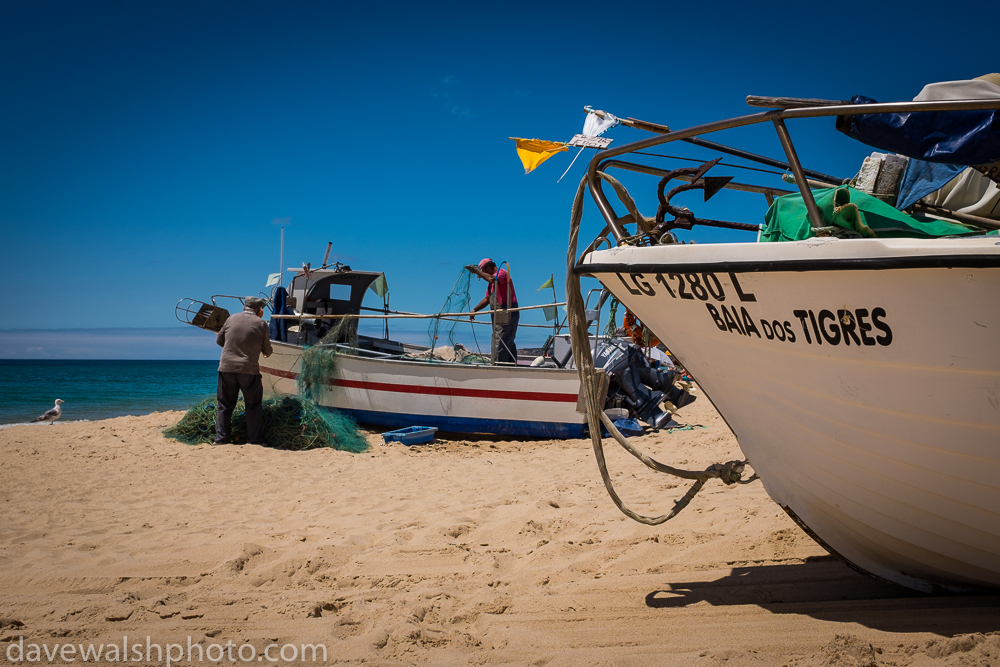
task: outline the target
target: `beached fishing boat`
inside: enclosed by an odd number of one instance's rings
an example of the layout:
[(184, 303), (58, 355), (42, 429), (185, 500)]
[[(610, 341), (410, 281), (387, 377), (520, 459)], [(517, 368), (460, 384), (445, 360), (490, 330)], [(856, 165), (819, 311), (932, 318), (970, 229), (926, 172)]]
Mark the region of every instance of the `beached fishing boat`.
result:
[[(575, 370), (560, 367), (548, 357), (547, 362), (532, 367), (527, 360), (517, 364), (492, 364), (488, 353), (449, 360), (432, 354), (431, 348), (393, 340), (386, 325), (383, 337), (357, 334), (359, 318), (385, 319), (414, 317), (383, 308), (363, 308), (362, 303), (370, 288), (385, 279), (383, 274), (336, 265), (329, 269), (295, 270), (288, 289), (267, 297), (271, 300), (273, 355), (260, 361), (266, 398), (300, 393), (300, 376), (310, 363), (306, 351), (313, 348), (314, 359), (335, 359), (335, 367), (320, 370), (320, 375), (310, 379), (323, 386), (312, 394), (320, 405), (344, 412), (363, 424), (392, 428), (415, 426), (435, 427), (443, 432), (562, 438), (582, 437), (585, 432), (585, 415), (578, 411), (579, 378)], [(218, 304), (220, 296), (207, 303), (186, 299), (177, 305), (178, 320), (211, 330), (218, 330), (229, 313)], [(325, 350), (336, 352), (335, 357), (315, 355)]]
[[(360, 423), (395, 428), (417, 425), (435, 427), (444, 432), (561, 438), (583, 437), (585, 416), (576, 411), (579, 381), (575, 371), (555, 368), (512, 367), (441, 362), (430, 363), (414, 359), (365, 357), (357, 354), (343, 354), (338, 361), (337, 375), (329, 379), (331, 389), (321, 403), (350, 415)], [(302, 348), (294, 344), (273, 343), (275, 353), (260, 365), (269, 395), (296, 394)]]
[[(772, 499), (825, 548), (860, 571), (919, 590), (934, 591), (1000, 587), (1000, 244), (998, 220), (929, 204), (926, 198), (900, 211), (892, 207), (908, 182), (875, 177), (865, 189), (864, 169), (852, 182), (802, 168), (784, 121), (827, 116), (843, 123), (881, 124), (882, 138), (861, 137), (867, 144), (910, 156), (908, 168), (926, 167), (928, 155), (891, 138), (892, 115), (925, 119), (932, 130), (943, 130), (936, 146), (954, 140), (944, 126), (963, 122), (958, 114), (994, 114), (1000, 107), (999, 94), (994, 99), (890, 103), (748, 98), (748, 102), (772, 110), (677, 131), (633, 119), (632, 124), (659, 135), (597, 154), (577, 194), (570, 239), (578, 234), (584, 192), (588, 189), (607, 226), (569, 268), (575, 276), (595, 276), (667, 345), (723, 416)], [(785, 169), (798, 191), (733, 182), (716, 160), (686, 170), (655, 167), (633, 154), (674, 141), (693, 143), (717, 153)], [(682, 190), (704, 188), (707, 197), (722, 187), (757, 194), (758, 207), (747, 197), (747, 219), (739, 223), (699, 219), (693, 212), (669, 203)], [(705, 135), (760, 123), (774, 126), (786, 160), (772, 159), (701, 138)], [(764, 198), (771, 207), (760, 235), (766, 242), (691, 244), (677, 242), (672, 231), (702, 225), (757, 231), (765, 212)], [(613, 174), (625, 170), (659, 177), (657, 217), (645, 218)], [(612, 183), (628, 212), (616, 213), (604, 191), (604, 183)], [(569, 276), (570, 309), (579, 313), (578, 280)], [(997, 159), (988, 153), (951, 162), (972, 166)], [(872, 157), (886, 177), (895, 155)]]

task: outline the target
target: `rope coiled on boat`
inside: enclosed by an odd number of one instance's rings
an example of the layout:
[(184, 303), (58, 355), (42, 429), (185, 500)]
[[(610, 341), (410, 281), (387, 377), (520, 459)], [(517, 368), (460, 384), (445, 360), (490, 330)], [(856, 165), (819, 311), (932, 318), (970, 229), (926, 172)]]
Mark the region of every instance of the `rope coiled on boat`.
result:
[[(627, 516), (640, 523), (651, 525), (661, 524), (677, 516), (691, 501), (710, 479), (720, 479), (725, 485), (750, 483), (758, 478), (756, 474), (746, 480), (741, 479), (748, 461), (730, 461), (724, 464), (716, 463), (701, 471), (691, 471), (673, 467), (654, 460), (632, 445), (618, 430), (599, 404), (600, 396), (598, 379), (588, 341), (589, 336), (580, 279), (574, 272), (583, 205), (583, 200), (587, 185), (586, 174), (579, 185), (573, 202), (567, 259), (566, 285), (568, 318), (573, 354), (586, 404), (588, 424), (596, 459), (605, 487), (616, 506)], [(614, 488), (607, 468), (601, 435), (601, 423), (625, 450), (653, 470), (685, 479), (695, 480), (683, 497), (676, 502), (669, 512), (656, 517), (643, 516), (626, 507)]]

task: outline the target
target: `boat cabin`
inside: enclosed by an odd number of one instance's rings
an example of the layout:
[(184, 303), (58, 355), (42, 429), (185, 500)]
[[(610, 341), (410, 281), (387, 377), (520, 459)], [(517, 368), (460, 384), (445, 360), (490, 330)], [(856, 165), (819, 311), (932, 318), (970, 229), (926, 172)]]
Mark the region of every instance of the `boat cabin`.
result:
[[(388, 331), (383, 339), (358, 335), (358, 320), (354, 318), (349, 319), (314, 317), (309, 316), (360, 315), (364, 309), (362, 303), (369, 289), (377, 293), (376, 287), (379, 281), (384, 285), (385, 281), (383, 272), (356, 271), (347, 266), (340, 265), (329, 268), (311, 270), (307, 274), (300, 269), (290, 269), (295, 275), (290, 285), (287, 314), (301, 315), (303, 319), (289, 327), (288, 342), (304, 345), (316, 344), (333, 329), (340, 327), (335, 341), (326, 342), (357, 347), (359, 352), (366, 350), (384, 354), (403, 354), (403, 347), (400, 343), (388, 340)], [(384, 308), (367, 310), (381, 312), (388, 307), (388, 301), (383, 301)]]

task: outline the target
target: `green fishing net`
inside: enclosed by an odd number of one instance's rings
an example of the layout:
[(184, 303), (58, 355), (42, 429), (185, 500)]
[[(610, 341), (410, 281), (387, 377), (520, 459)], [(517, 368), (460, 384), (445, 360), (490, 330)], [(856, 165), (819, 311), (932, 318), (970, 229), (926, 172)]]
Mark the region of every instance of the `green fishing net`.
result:
[[(467, 364), (485, 365), (490, 363), (490, 356), (471, 352), (460, 343), (455, 340), (455, 333), (458, 326), (469, 321), (461, 317), (444, 318), (436, 317), (431, 320), (427, 331), (429, 340), (430, 352), (420, 355), (432, 363), (440, 357), (435, 356), (434, 351), (439, 345), (445, 347), (445, 340), (452, 348), (454, 353), (453, 357), (445, 355), (442, 359)], [(463, 267), (451, 292), (446, 299), (438, 314), (467, 312), (471, 301), (470, 288), (472, 273)]]
[[(463, 267), (457, 280), (451, 292), (446, 299), (439, 313), (449, 313), (466, 312), (471, 300), (470, 291), (471, 272)], [(445, 335), (452, 348), (455, 344), (454, 333), (459, 323), (458, 318), (451, 318), (442, 323), (441, 318), (433, 318), (430, 323), (428, 329), (429, 344), (432, 351), (440, 342), (440, 337)]]
[(306, 348), (301, 355), (299, 373), (297, 379), (297, 390), (299, 395), (317, 404), (321, 403), (331, 389), (330, 379), (334, 377), (338, 365), (337, 360), (338, 355), (336, 347), (325, 345), (321, 343)]
[(335, 321), (317, 343), (305, 347), (300, 358), (297, 381), (297, 394), (317, 404), (324, 404), (324, 399), (332, 389), (331, 379), (335, 377), (338, 365), (341, 346), (357, 347), (357, 319), (345, 318)]
[[(338, 344), (356, 344), (357, 320), (342, 319), (327, 331), (317, 343), (304, 349), (299, 361), (296, 394), (263, 400), (262, 407), (264, 423), (263, 437), (266, 444), (283, 449), (304, 450), (325, 447), (356, 453), (366, 451), (368, 443), (358, 430), (357, 424), (348, 416), (330, 407), (321, 407), (332, 388), (338, 365)], [(210, 397), (189, 410), (179, 423), (165, 430), (164, 435), (188, 444), (212, 443), (215, 437), (216, 399)], [(248, 441), (244, 403), (241, 397), (234, 409), (231, 428), (232, 440), (237, 443)]]
[[(367, 440), (357, 431), (357, 426), (351, 418), (338, 412), (320, 408), (310, 400), (294, 396), (284, 397), (264, 400), (262, 406), (264, 425), (263, 432), (264, 442), (271, 446), (284, 449), (303, 450), (325, 447), (356, 453), (364, 452), (368, 447)], [(216, 399), (210, 397), (189, 410), (179, 422), (163, 431), (164, 436), (192, 445), (213, 442), (215, 437)], [(241, 397), (233, 411), (231, 435), (233, 443), (246, 443), (247, 431), (244, 402)]]
[(616, 320), (617, 316), (617, 310), (620, 303), (617, 298), (613, 297), (612, 298), (609, 309), (609, 318), (604, 333), (603, 338), (609, 342), (614, 337), (618, 328)]

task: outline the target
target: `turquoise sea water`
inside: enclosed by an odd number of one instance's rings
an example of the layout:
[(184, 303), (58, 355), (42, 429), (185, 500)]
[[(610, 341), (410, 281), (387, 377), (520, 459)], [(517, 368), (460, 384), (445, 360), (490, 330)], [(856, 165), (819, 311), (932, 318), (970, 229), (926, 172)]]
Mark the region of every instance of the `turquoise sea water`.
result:
[(218, 361), (58, 360), (0, 360), (0, 424), (28, 422), (53, 407), (55, 398), (64, 399), (62, 421), (93, 420), (125, 415), (141, 415), (156, 411), (186, 409), (206, 397), (213, 396), (216, 388)]

